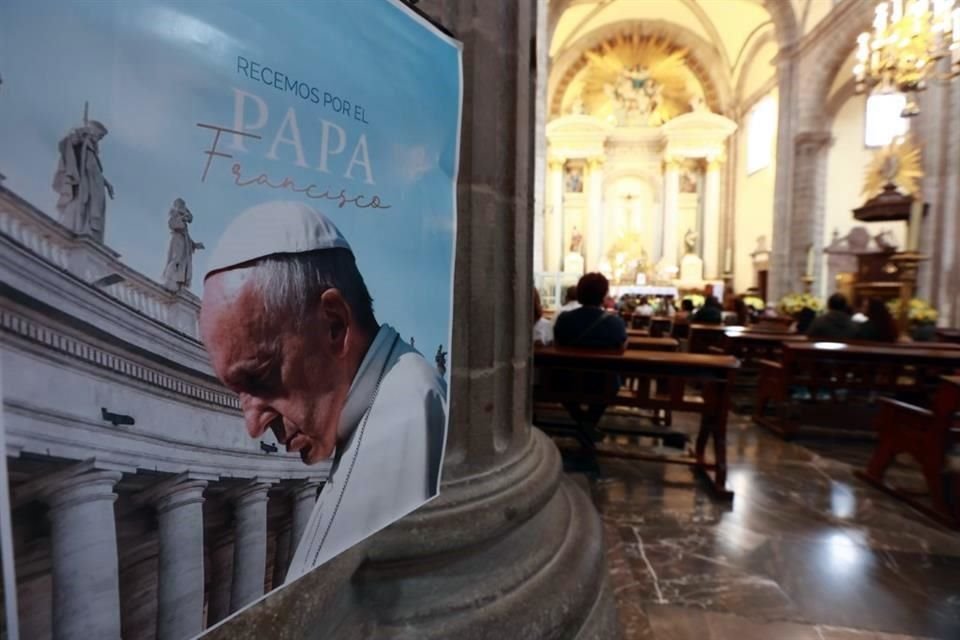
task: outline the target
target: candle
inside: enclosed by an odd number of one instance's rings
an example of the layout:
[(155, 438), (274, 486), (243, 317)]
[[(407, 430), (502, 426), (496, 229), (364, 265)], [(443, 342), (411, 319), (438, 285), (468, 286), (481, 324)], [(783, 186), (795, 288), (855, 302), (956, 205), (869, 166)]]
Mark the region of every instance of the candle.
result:
[(725, 273), (732, 273), (733, 269), (732, 250), (729, 246), (725, 250), (725, 262), (724, 260), (725, 268)]
[(896, 24), (902, 19), (903, 15), (903, 5), (902, 0), (892, 0), (891, 5), (891, 9), (890, 20), (891, 24)]
[(814, 245), (810, 244), (808, 248), (807, 259), (806, 271), (805, 275), (811, 278), (813, 277), (814, 269), (814, 264), (815, 256)]

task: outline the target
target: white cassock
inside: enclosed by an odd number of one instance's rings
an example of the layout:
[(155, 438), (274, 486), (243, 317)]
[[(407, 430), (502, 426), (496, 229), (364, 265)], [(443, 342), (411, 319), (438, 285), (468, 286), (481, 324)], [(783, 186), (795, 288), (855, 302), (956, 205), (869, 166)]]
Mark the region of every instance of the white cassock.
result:
[(330, 478), (324, 485), (290, 565), (285, 582), (290, 582), (419, 507), (437, 494), (445, 435), (446, 397), (445, 384), (433, 367), (389, 326), (382, 325), (352, 382), (338, 430), (338, 441), (346, 443), (336, 454)]

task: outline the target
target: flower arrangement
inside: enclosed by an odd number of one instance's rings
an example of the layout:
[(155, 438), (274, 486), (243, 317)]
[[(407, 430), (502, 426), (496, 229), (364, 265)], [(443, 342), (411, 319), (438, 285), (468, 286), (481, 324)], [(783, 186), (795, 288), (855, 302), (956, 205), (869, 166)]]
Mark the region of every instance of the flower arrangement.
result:
[(698, 294), (685, 294), (681, 300), (691, 300), (693, 304), (694, 308), (699, 309), (704, 305), (705, 301), (705, 296)]
[(792, 293), (784, 296), (779, 302), (778, 308), (780, 312), (786, 315), (793, 316), (800, 313), (804, 309), (810, 309), (816, 312), (820, 312), (823, 308), (823, 301), (812, 294), (804, 293)]
[(760, 298), (756, 296), (745, 296), (743, 299), (744, 304), (749, 308), (755, 311), (763, 311), (765, 308), (765, 302)]
[[(907, 312), (907, 316), (911, 324), (920, 325), (935, 324), (938, 317), (938, 312), (929, 303), (924, 300), (914, 298), (909, 301)], [(895, 318), (899, 317), (901, 301), (899, 299), (888, 302), (888, 307), (891, 313)]]

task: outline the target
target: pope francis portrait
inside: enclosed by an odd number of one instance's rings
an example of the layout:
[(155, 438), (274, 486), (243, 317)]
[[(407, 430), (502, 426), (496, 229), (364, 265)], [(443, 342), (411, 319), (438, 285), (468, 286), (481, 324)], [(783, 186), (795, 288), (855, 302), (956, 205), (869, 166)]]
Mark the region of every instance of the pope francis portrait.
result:
[(199, 328), (217, 377), (239, 396), (247, 432), (251, 438), (261, 438), (269, 429), (289, 452), (297, 452), (307, 466), (331, 459), (332, 467), (286, 576), (287, 583), (413, 510), (437, 494), (445, 435), (446, 387), (434, 369), (388, 325), (377, 322), (371, 298), (348, 242), (329, 219), (303, 203), (279, 201), (257, 205), (243, 212), (228, 225), (210, 258), (205, 278)]

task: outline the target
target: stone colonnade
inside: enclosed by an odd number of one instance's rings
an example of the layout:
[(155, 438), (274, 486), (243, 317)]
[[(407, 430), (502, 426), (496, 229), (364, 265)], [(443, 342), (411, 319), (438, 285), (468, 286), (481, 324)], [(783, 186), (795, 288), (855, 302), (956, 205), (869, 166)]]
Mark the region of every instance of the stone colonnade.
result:
[[(117, 639), (121, 637), (121, 603), (116, 509), (117, 487), (124, 474), (119, 471), (94, 469), (83, 463), (17, 488), (19, 493), (31, 495), (49, 507), (52, 579), (53, 640)], [(158, 556), (156, 637), (160, 640), (183, 640), (204, 631), (204, 525), (203, 502), (209, 481), (184, 474), (164, 480), (132, 497), (132, 504), (150, 507), (155, 513), (158, 529)], [(228, 492), (223, 498), (234, 507), (233, 530), (226, 542), (211, 549), (211, 572), (207, 627), (263, 595), (267, 557), (267, 502), (272, 483), (255, 481)], [(293, 537), (289, 543), (295, 546), (322, 483), (307, 480), (293, 487)], [(286, 567), (292, 554), (292, 547), (279, 548), (273, 565)]]

